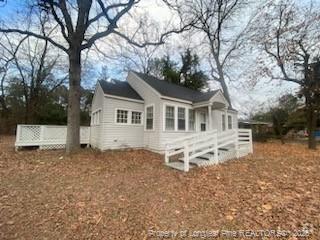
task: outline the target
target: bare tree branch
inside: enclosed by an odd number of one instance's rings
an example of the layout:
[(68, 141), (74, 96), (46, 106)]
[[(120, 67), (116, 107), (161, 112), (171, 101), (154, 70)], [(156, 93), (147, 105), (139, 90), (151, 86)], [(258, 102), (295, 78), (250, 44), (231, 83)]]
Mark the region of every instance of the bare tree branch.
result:
[(62, 45), (54, 41), (52, 38), (45, 36), (29, 31), (22, 30), (18, 29), (4, 29), (0, 28), (0, 32), (5, 33), (18, 33), (24, 35), (35, 37), (40, 39), (45, 40), (49, 42), (53, 45), (57, 47), (65, 52), (68, 52), (67, 48), (66, 48)]

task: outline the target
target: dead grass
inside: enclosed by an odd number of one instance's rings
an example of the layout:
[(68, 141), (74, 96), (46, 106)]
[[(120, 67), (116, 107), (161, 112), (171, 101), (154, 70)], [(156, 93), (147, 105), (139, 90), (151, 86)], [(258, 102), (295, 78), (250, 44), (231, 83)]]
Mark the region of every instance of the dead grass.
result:
[(320, 151), (310, 151), (300, 144), (281, 145), (276, 143), (254, 144), (254, 156), (203, 169), (193, 169), (187, 174), (165, 167), (161, 156), (145, 151), (113, 151), (101, 153), (88, 149), (68, 157), (61, 151), (26, 151), (14, 152), (12, 138), (0, 138), (0, 239), (146, 239), (149, 230), (189, 230), (189, 234), (194, 230), (253, 230), (270, 229), (295, 230), (302, 229), (305, 224), (312, 225), (313, 234), (307, 239), (320, 239)]

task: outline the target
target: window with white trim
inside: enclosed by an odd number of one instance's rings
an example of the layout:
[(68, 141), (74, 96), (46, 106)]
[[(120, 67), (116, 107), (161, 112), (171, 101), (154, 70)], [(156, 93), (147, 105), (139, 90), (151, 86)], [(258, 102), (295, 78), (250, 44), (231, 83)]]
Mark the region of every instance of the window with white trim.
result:
[(228, 115), (228, 129), (232, 129), (232, 116), (230, 115)]
[(150, 107), (146, 107), (146, 130), (153, 130), (154, 118), (154, 107), (152, 106), (148, 106)]
[(175, 120), (174, 116), (175, 108), (172, 106), (166, 106), (165, 117), (165, 129), (168, 130), (175, 130)]
[(128, 110), (117, 109), (116, 120), (117, 123), (128, 123)]
[(189, 131), (194, 131), (195, 129), (195, 110), (191, 109), (189, 109)]
[(201, 112), (200, 115), (200, 130), (202, 131), (206, 131), (206, 114), (205, 112)]
[(186, 113), (185, 108), (178, 107), (178, 130), (186, 130)]
[(222, 114), (222, 131), (225, 131), (226, 129), (226, 118), (225, 114)]
[(131, 114), (131, 123), (134, 124), (141, 124), (142, 120), (142, 113), (137, 111), (132, 111)]
[(91, 125), (99, 125), (101, 121), (100, 116), (101, 118), (101, 110), (99, 110), (94, 112), (93, 112), (91, 116)]

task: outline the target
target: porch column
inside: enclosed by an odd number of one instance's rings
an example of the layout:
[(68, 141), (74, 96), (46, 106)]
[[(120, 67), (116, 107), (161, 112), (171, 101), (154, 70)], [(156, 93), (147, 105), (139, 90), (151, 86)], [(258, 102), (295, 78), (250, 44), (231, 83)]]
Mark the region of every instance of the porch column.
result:
[(210, 104), (208, 107), (208, 129), (209, 131), (212, 130), (212, 109)]

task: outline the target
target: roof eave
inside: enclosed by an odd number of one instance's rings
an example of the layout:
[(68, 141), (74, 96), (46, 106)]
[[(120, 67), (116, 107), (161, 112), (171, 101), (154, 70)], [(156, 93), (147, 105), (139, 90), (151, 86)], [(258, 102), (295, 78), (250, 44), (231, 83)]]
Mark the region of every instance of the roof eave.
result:
[(131, 98), (124, 97), (116, 95), (108, 94), (104, 93), (104, 97), (108, 97), (117, 99), (122, 100), (134, 102), (140, 103), (144, 103), (144, 100), (142, 100)]

